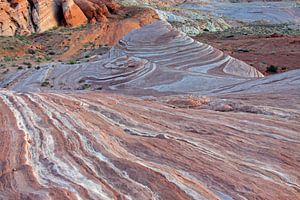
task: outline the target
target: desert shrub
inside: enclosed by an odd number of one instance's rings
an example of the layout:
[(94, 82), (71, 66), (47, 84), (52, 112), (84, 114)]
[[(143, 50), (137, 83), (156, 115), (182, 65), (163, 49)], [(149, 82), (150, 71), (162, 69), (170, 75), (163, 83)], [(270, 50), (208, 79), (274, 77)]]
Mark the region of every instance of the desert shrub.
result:
[(271, 66), (267, 67), (267, 72), (272, 73), (277, 73), (278, 71), (278, 67), (273, 65), (269, 65)]
[(132, 13), (125, 13), (124, 18), (128, 18), (132, 17)]
[(71, 60), (67, 63), (72, 65), (74, 64), (78, 64), (77, 63), (75, 60)]
[(13, 58), (9, 56), (4, 56), (3, 61), (8, 62), (13, 61)]
[(48, 56), (46, 56), (43, 58), (47, 61), (48, 61), (52, 60), (52, 57)]
[(251, 51), (247, 49), (238, 48), (240, 49), (237, 49), (237, 52), (242, 53), (246, 53)]
[(23, 62), (23, 64), (27, 66), (29, 68), (33, 67), (31, 66), (33, 65), (29, 62)]
[(77, 90), (85, 90), (90, 88), (92, 86), (90, 84), (86, 83), (77, 88)]
[(46, 87), (50, 85), (49, 81), (45, 81), (41, 83), (42, 88), (43, 87)]
[(80, 84), (86, 82), (84, 81), (86, 80), (82, 79), (77, 82)]
[(16, 35), (15, 38), (16, 38), (23, 43), (29, 44), (27, 43), (29, 43), (26, 37), (27, 36), (20, 35)]
[(40, 57), (39, 57), (35, 59), (35, 62), (39, 62), (37, 63), (42, 62), (42, 58)]
[(27, 51), (28, 53), (33, 55), (34, 54), (37, 52), (33, 49), (28, 49)]
[(10, 46), (8, 47), (4, 47), (5, 50), (11, 50), (9, 51), (16, 49), (14, 47)]

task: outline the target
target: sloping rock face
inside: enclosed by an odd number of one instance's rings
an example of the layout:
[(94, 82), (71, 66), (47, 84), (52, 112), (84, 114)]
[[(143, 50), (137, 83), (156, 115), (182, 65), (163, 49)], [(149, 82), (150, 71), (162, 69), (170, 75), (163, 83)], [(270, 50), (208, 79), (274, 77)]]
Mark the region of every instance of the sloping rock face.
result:
[(84, 14), (80, 8), (77, 4), (75, 4), (73, 0), (64, 0), (63, 3), (63, 7), (62, 5), (65, 20), (68, 26), (74, 27), (87, 23), (88, 19), (87, 18)]
[[(185, 199), (299, 199), (300, 181), (299, 171), (300, 143), (300, 69), (275, 76), (264, 77), (253, 68), (238, 60), (227, 56), (210, 46), (196, 42), (164, 22), (156, 22), (153, 24), (132, 32), (125, 37), (106, 55), (98, 58), (98, 61), (77, 65), (52, 64), (44, 66), (37, 70), (21, 70), (0, 83), (0, 97), (0, 131), (2, 138), (0, 142), (0, 198), (7, 199)], [(207, 93), (206, 97), (196, 96)]]
[(78, 65), (48, 65), (39, 70), (29, 70), (19, 71), (19, 76), (9, 77), (3, 83), (9, 88), (19, 91), (37, 91), (46, 89), (40, 86), (40, 80), (53, 80), (52, 85), (52, 89), (69, 89), (76, 90), (81, 88), (82, 84), (89, 84), (92, 89), (101, 88), (109, 90), (119, 90), (130, 93), (142, 93), (147, 90), (159, 93), (177, 93), (179, 92), (204, 94), (211, 93), (223, 86), (228, 86), (249, 80), (250, 79), (264, 76), (259, 71), (243, 62), (235, 59), (208, 45), (196, 41), (184, 34), (171, 27), (167, 22), (159, 21), (140, 29), (135, 30), (130, 33), (119, 42), (107, 55), (92, 63), (85, 63)]
[(107, 17), (111, 16), (112, 14), (116, 14), (119, 8), (118, 4), (111, 0), (56, 0), (10, 0), (12, 1), (5, 0), (0, 2), (0, 35), (7, 36), (18, 34), (28, 34), (38, 32), (42, 32), (61, 25), (74, 26), (79, 26), (88, 22), (107, 21)]

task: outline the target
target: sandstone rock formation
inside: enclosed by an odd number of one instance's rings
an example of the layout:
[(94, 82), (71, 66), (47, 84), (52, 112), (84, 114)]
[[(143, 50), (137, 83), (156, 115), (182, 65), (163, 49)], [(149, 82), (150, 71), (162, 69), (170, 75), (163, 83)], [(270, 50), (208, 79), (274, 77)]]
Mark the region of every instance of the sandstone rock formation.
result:
[[(165, 22), (156, 22), (153, 24), (132, 32), (125, 37), (105, 56), (101, 56), (94, 62), (73, 65), (53, 64), (43, 66), (39, 69), (20, 70), (17, 74), (8, 74), (5, 80), (0, 82), (0, 131), (2, 138), (0, 142), (0, 198), (7, 199), (185, 199), (299, 199), (300, 181), (299, 171), (300, 143), (300, 87), (300, 69), (274, 76), (264, 77), (252, 67), (221, 52), (213, 47), (197, 42), (173, 28)], [(185, 94), (193, 95), (186, 100)]]
[(39, 70), (35, 69), (20, 71), (17, 77), (14, 75), (2, 83), (2, 87), (7, 87), (19, 91), (37, 91), (47, 89), (40, 86), (40, 81), (48, 79), (53, 80), (52, 85), (52, 89), (64, 89), (66, 88), (74, 90), (81, 88), (82, 80), (84, 80), (84, 84), (90, 84), (92, 89), (102, 87), (109, 89), (126, 91), (130, 92), (141, 92), (136, 89), (140, 89), (142, 93), (146, 89), (161, 92), (192, 92), (203, 93), (212, 92), (219, 89), (220, 85), (224, 87), (242, 82), (249, 79), (264, 76), (254, 68), (241, 61), (235, 59), (208, 45), (195, 41), (183, 33), (178, 31), (167, 23), (162, 21), (158, 21), (144, 28), (133, 31), (122, 39), (108, 54), (93, 63), (88, 63), (77, 65), (48, 65)]
[(58, 26), (60, 25), (77, 26), (90, 22), (103, 21), (107, 21), (107, 17), (117, 13), (117, 11), (120, 7), (112, 0), (48, 0), (10, 0), (12, 1), (5, 0), (0, 2), (0, 35), (8, 36), (18, 34), (28, 34), (38, 32), (42, 32)]
[(0, 1), (0, 35), (13, 35), (15, 34), (17, 30), (19, 30), (19, 34), (27, 34), (33, 32), (34, 30), (32, 22), (33, 20), (29, 17), (34, 15), (31, 15), (29, 13), (30, 10), (27, 8), (30, 7), (30, 6), (28, 1), (18, 1), (14, 0), (16, 1)]
[(62, 5), (63, 12), (64, 14), (64, 18), (66, 22), (67, 26), (74, 27), (79, 26), (83, 24), (86, 24), (88, 20), (87, 18), (77, 4), (75, 4), (73, 0), (63, 0)]

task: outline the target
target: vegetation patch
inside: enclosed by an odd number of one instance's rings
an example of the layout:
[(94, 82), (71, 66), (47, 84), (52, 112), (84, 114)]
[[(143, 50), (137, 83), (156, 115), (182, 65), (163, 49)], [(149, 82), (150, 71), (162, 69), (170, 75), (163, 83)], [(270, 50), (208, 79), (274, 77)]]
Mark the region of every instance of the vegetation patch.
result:
[(240, 48), (236, 50), (236, 52), (243, 53), (251, 52), (249, 51), (251, 50)]
[(73, 65), (78, 63), (76, 62), (78, 61), (73, 60), (70, 60), (67, 64)]
[(51, 61), (52, 59), (52, 57), (48, 56), (46, 56), (44, 57), (45, 61)]
[(268, 67), (267, 68), (266, 72), (271, 73), (277, 73), (278, 71), (278, 67), (273, 65), (271, 65)]
[(10, 62), (14, 60), (12, 57), (8, 56), (4, 56), (3, 61), (6, 62)]
[(81, 90), (85, 90), (90, 88), (92, 86), (90, 84), (86, 83), (82, 85), (78, 88), (76, 89)]
[(47, 81), (42, 82), (41, 85), (43, 87), (48, 87), (50, 85), (49, 81), (45, 80)]

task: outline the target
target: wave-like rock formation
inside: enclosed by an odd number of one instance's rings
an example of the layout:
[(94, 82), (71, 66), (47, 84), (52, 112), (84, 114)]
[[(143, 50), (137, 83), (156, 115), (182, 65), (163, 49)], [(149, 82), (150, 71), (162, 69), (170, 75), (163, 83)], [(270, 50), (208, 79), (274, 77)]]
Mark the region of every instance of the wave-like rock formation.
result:
[[(166, 22), (157, 22), (153, 24), (132, 32), (120, 41), (109, 53), (92, 63), (73, 65), (50, 64), (34, 70), (24, 70), (1, 81), (0, 98), (0, 199), (208, 199), (300, 199), (300, 181), (299, 169), (300, 147), (300, 70), (263, 78), (261, 74), (249, 65), (228, 56), (210, 46), (195, 41), (174, 29)], [(195, 95), (206, 94), (211, 96), (202, 97)], [(194, 94), (187, 97), (181, 94)]]
[(112, 0), (2, 0), (0, 3), (0, 36), (9, 36), (17, 34), (21, 34), (21, 35), (45, 31), (60, 25), (65, 25), (75, 27), (88, 23), (86, 22), (107, 21), (108, 16), (118, 13), (119, 5)]
[(173, 28), (167, 22), (159, 21), (140, 29), (133, 31), (121, 40), (109, 53), (93, 63), (86, 63), (75, 65), (63, 65), (59, 64), (47, 65), (38, 70), (34, 69), (20, 71), (16, 74), (12, 75), (2, 82), (2, 87), (10, 88), (17, 91), (33, 91), (48, 90), (50, 87), (43, 87), (43, 82), (47, 81), (52, 90), (81, 90), (84, 86), (96, 90), (100, 88), (131, 93), (138, 93), (142, 94), (146, 91), (156, 91), (156, 93), (196, 93), (203, 94), (212, 93), (217, 90), (228, 85), (233, 85), (254, 78), (264, 76), (254, 68), (241, 61), (237, 60), (210, 46), (196, 41)]

